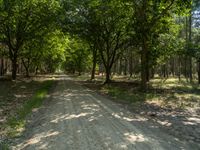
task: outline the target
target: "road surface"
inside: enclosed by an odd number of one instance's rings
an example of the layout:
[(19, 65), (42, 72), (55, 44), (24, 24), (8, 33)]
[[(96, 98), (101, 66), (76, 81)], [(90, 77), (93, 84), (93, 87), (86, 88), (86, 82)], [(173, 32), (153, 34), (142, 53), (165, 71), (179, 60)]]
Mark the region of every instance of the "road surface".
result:
[(163, 131), (157, 125), (146, 119), (131, 113), (122, 106), (111, 101), (80, 85), (69, 79), (64, 79), (59, 81), (51, 95), (40, 109), (35, 109), (32, 115), (28, 120), (29, 122), (26, 130), (24, 134), (21, 138), (17, 139), (15, 143), (12, 147), (12, 149), (17, 150), (25, 149), (26, 150), (185, 150), (199, 150), (200, 148), (196, 145), (179, 140)]

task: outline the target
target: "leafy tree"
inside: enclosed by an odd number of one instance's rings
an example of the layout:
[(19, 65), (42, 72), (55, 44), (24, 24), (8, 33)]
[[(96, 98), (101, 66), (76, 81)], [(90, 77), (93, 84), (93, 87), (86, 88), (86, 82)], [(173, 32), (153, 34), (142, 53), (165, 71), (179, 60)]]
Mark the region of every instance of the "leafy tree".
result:
[(55, 22), (58, 9), (59, 9), (59, 3), (55, 0), (48, 1), (44, 0), (23, 0), (19, 1), (15, 0), (1, 0), (0, 7), (0, 42), (6, 44), (9, 50), (9, 55), (10, 59), (12, 62), (12, 79), (16, 79), (17, 66), (17, 62), (19, 55), (19, 54), (23, 47), (26, 42), (33, 40), (45, 35), (45, 34), (49, 32), (49, 30), (53, 30), (55, 26), (54, 22)]
[(68, 42), (68, 45), (66, 49), (65, 54), (66, 59), (63, 65), (64, 69), (67, 71), (74, 73), (77, 71), (80, 76), (82, 72), (88, 69), (88, 67), (90, 64), (90, 59), (89, 48), (88, 44), (81, 40), (76, 38), (70, 38)]
[[(126, 6), (121, 0), (117, 0), (106, 1), (98, 0), (94, 1), (90, 0), (85, 2), (81, 1), (76, 3), (72, 3), (74, 10), (70, 11), (70, 17), (68, 20), (69, 24), (73, 25), (73, 29), (68, 26), (74, 33), (80, 37), (88, 42), (91, 48), (93, 56), (93, 67), (92, 76), (94, 75), (97, 57), (97, 50), (98, 50), (105, 68), (106, 72), (106, 79), (105, 83), (110, 82), (110, 78), (112, 66), (119, 56), (121, 52), (121, 49), (127, 39), (126, 31), (128, 30), (128, 26), (130, 11)], [(75, 31), (74, 28), (74, 23), (75, 25)], [(73, 15), (73, 19), (71, 18)]]
[[(157, 1), (149, 0), (143, 0), (139, 1), (133, 0), (135, 1), (131, 1), (132, 6), (134, 15), (133, 16), (133, 29), (135, 33), (135, 37), (137, 38), (137, 43), (140, 48), (141, 52), (141, 79), (142, 90), (146, 91), (147, 87), (147, 83), (149, 80), (149, 67), (150, 69), (149, 62), (150, 60), (149, 55), (152, 45), (152, 40), (156, 38), (156, 35), (157, 37), (161, 31), (161, 33), (163, 32), (163, 28), (168, 21), (169, 19), (167, 18), (172, 18), (174, 17), (174, 13), (181, 13), (183, 8), (187, 8), (190, 4), (190, 1), (183, 0), (185, 1), (179, 0), (176, 1), (172, 0), (167, 1), (165, 0), (155, 0)], [(167, 27), (166, 30), (167, 32)]]

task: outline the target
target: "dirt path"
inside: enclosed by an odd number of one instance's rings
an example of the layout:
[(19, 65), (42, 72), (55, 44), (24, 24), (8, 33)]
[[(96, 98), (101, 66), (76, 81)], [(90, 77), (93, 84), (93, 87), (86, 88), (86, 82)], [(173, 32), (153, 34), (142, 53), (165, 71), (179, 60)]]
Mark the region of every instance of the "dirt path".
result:
[(194, 144), (183, 142), (167, 134), (154, 124), (146, 119), (130, 113), (121, 106), (83, 87), (74, 83), (72, 80), (63, 80), (58, 82), (52, 95), (51, 100), (46, 102), (44, 106), (40, 109), (35, 111), (30, 118), (28, 127), (24, 134), (25, 135), (17, 140), (12, 148), (17, 150), (21, 149), (34, 150), (87, 150), (120, 150), (122, 149), (139, 150), (200, 150), (199, 146)]

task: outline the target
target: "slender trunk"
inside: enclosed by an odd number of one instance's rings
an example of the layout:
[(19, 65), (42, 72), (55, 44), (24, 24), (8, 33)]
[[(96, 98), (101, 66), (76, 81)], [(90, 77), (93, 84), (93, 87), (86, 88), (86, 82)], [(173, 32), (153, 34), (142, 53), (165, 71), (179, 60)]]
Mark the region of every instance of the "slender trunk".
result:
[(155, 75), (155, 69), (153, 68), (151, 68), (151, 71), (150, 78), (153, 79)]
[(37, 66), (35, 70), (35, 75), (39, 74), (38, 73), (39, 67)]
[(27, 60), (27, 65), (26, 63), (23, 58), (22, 61), (24, 67), (26, 71), (26, 77), (30, 77), (29, 74), (29, 68), (30, 64), (29, 66), (30, 62), (30, 59)]
[(132, 57), (132, 52), (130, 53), (129, 62), (129, 69), (130, 79), (132, 77), (133, 71), (133, 57), (132, 59), (133, 55)]
[[(190, 10), (189, 23), (189, 47), (188, 47), (190, 51), (190, 45), (192, 41), (192, 14)], [(189, 61), (189, 77), (191, 83), (193, 79), (192, 72), (192, 56), (190, 56)]]
[(147, 56), (148, 50), (147, 45), (147, 41), (144, 39), (142, 47), (141, 58), (141, 87), (142, 91), (146, 91), (147, 89), (147, 85), (148, 79), (147, 81), (148, 77), (148, 65)]
[(178, 64), (178, 76), (180, 82), (181, 79), (181, 59), (179, 55)]
[(110, 77), (111, 73), (111, 70), (107, 65), (106, 70), (106, 79), (104, 83), (105, 84), (112, 82), (111, 81)]
[(174, 78), (175, 74), (175, 61), (173, 57), (172, 62), (171, 66), (172, 65), (171, 67), (172, 75)]
[(184, 61), (183, 65), (184, 63), (184, 75), (187, 81), (188, 81), (188, 72), (187, 67), (188, 63), (186, 62), (188, 62), (188, 58), (186, 54), (185, 57), (183, 61)]
[(125, 57), (125, 62), (124, 73), (125, 77), (127, 74), (127, 65), (128, 67), (127, 59)]
[(91, 75), (91, 80), (95, 79), (95, 74), (97, 61), (97, 51), (95, 48), (93, 51), (93, 63)]
[(119, 63), (119, 75), (122, 75), (123, 66), (122, 65), (122, 58), (120, 58)]
[(12, 60), (12, 79), (15, 80), (16, 80), (17, 72), (17, 57), (15, 55), (14, 58)]
[(200, 59), (198, 62), (198, 84), (200, 84)]
[(0, 75), (3, 76), (4, 74), (4, 59), (2, 57), (1, 62)]

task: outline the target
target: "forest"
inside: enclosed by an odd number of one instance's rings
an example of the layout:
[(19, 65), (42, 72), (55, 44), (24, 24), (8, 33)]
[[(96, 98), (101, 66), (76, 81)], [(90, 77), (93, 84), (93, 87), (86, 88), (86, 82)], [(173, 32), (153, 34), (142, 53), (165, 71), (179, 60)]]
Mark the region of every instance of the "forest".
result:
[[(6, 114), (6, 119), (0, 119), (0, 134), (13, 135), (15, 131), (5, 131), (8, 126), (25, 126), (24, 121), (26, 114), (31, 113), (32, 109), (43, 104), (39, 103), (23, 111), (20, 122), (13, 119), (13, 115), (17, 112), (12, 112), (13, 108), (17, 107), (19, 102), (19, 110), (26, 100), (18, 101), (12, 101), (18, 94), (17, 100), (23, 97), (23, 90), (31, 95), (27, 96), (33, 101), (30, 105), (33, 105), (35, 99), (43, 100), (54, 85), (59, 85), (58, 81), (50, 81), (45, 79), (45, 82), (34, 81), (35, 78), (50, 77), (54, 79), (61, 75), (70, 77), (89, 88), (105, 94), (118, 99), (124, 99), (130, 102), (140, 101), (143, 102), (148, 99), (158, 95), (162, 100), (168, 93), (173, 107), (179, 102), (180, 108), (184, 107), (183, 101), (187, 101), (185, 97), (176, 98), (176, 94), (182, 93), (188, 96), (199, 105), (200, 65), (200, 0), (0, 0), (0, 111), (0, 118)], [(200, 139), (200, 132), (196, 133), (197, 143)], [(35, 93), (41, 96), (40, 89), (43, 92), (41, 97), (33, 96)], [(155, 117), (156, 113), (150, 113), (150, 115)], [(181, 87), (173, 87), (181, 84)], [(0, 150), (1, 148), (1, 136), (0, 138)], [(8, 121), (11, 116), (12, 122)], [(200, 125), (199, 121), (196, 126)]]
[(141, 81), (141, 86), (144, 91), (147, 87), (147, 83), (157, 75), (160, 77), (166, 78), (171, 76), (179, 78), (183, 77), (191, 82), (196, 80), (200, 83), (200, 62), (199, 57), (200, 49), (199, 45), (200, 39), (199, 1), (182, 1), (174, 0), (166, 1), (158, 0), (152, 1), (146, 0), (139, 2), (135, 1), (121, 0), (106, 1), (100, 0), (85, 0), (87, 1), (69, 0), (65, 1), (47, 0), (40, 1), (34, 0), (24, 0), (20, 1), (12, 0), (1, 0), (0, 23), (0, 50), (1, 62), (0, 64), (1, 76), (9, 72), (12, 72), (12, 79), (16, 79), (16, 74), (24, 74), (29, 77), (30, 74), (45, 73), (53, 73), (61, 70), (67, 72), (74, 73), (91, 72), (91, 79), (94, 79), (96, 73), (105, 73), (105, 83), (110, 83), (112, 74), (120, 74), (139, 77)]

